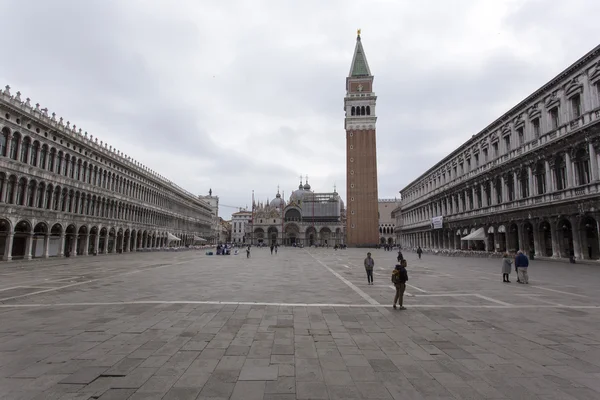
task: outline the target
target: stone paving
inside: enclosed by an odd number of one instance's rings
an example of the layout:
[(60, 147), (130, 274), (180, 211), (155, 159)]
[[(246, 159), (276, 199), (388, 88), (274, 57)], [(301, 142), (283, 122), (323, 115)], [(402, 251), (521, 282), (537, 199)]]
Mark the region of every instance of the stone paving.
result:
[(371, 399), (600, 399), (600, 265), (574, 265), (557, 262), (531, 261), (529, 285), (516, 285), (514, 272), (511, 284), (502, 283), (500, 260), (452, 258), (407, 254), (409, 275), (405, 311), (393, 310), (390, 275), (397, 253), (374, 249), (375, 285), (368, 287), (362, 263), (366, 250), (282, 249), (274, 256), (266, 249), (253, 249), (252, 256), (205, 256), (202, 252), (150, 253), (48, 260), (0, 265), (0, 399)]

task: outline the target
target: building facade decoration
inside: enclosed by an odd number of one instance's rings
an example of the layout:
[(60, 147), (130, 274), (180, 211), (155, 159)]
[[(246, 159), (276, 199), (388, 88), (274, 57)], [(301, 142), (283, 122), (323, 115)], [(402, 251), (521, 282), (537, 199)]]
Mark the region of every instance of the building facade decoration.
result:
[(274, 244), (290, 246), (295, 245), (312, 246), (310, 245), (331, 246), (345, 244), (345, 205), (336, 190), (330, 193), (317, 193), (312, 191), (307, 180), (303, 185), (301, 180), (298, 189), (292, 192), (287, 203), (278, 192), (274, 200), (255, 204), (251, 221), (247, 225), (246, 238), (251, 238), (251, 243), (258, 245), (263, 244), (267, 245)]
[(399, 206), (400, 202), (398, 199), (379, 199), (378, 202), (379, 230), (379, 244), (385, 244), (392, 245), (396, 243), (395, 229), (396, 223), (393, 211)]
[(135, 251), (141, 249), (162, 247), (168, 243), (168, 233), (182, 239), (178, 244), (192, 244), (195, 236), (202, 237), (210, 232), (211, 210), (206, 203), (130, 157), (67, 122), (39, 106), (32, 107), (29, 98), (22, 102), (19, 92), (12, 94), (7, 86), (0, 94), (0, 254), (3, 260), (41, 258), (68, 255), (72, 256)]
[[(404, 246), (440, 249), (468, 249), (493, 252), (514, 252), (520, 249), (540, 257), (587, 259), (598, 260), (600, 256), (599, 232), (600, 212), (600, 170), (600, 46), (598, 46), (545, 85), (491, 124), (402, 190), (401, 224), (397, 231)], [(432, 218), (442, 216), (442, 229), (432, 229)]]
[(241, 210), (232, 214), (231, 227), (232, 228), (231, 235), (231, 239), (232, 243), (239, 244), (245, 244), (250, 243), (250, 236), (246, 236), (249, 231), (248, 227), (252, 218), (252, 212), (247, 210)]
[(373, 83), (374, 79), (369, 68), (359, 32), (357, 36), (356, 44), (349, 74), (346, 80), (346, 95), (344, 101), (345, 118), (347, 166), (347, 199), (348, 203), (347, 224), (347, 233), (348, 245), (360, 247), (365, 246), (371, 247), (379, 243), (378, 222), (378, 192), (376, 142), (376, 96), (373, 90)]
[(221, 224), (219, 214), (219, 197), (214, 195), (211, 187), (208, 195), (199, 195), (198, 198), (206, 203), (210, 206), (211, 210), (212, 217), (211, 222), (211, 228), (210, 232), (205, 239), (207, 239), (209, 243), (216, 244), (223, 242), (221, 232)]

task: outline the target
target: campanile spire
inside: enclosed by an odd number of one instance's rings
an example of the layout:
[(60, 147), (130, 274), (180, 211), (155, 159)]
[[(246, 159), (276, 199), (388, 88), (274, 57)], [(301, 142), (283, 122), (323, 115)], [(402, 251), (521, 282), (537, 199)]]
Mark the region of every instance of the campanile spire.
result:
[(346, 79), (346, 95), (344, 101), (346, 138), (347, 144), (347, 245), (359, 247), (376, 245), (379, 240), (377, 163), (376, 148), (376, 123), (377, 119), (375, 111), (377, 98), (373, 90), (373, 79), (363, 47), (361, 37), (361, 30), (358, 29), (355, 47), (349, 73)]

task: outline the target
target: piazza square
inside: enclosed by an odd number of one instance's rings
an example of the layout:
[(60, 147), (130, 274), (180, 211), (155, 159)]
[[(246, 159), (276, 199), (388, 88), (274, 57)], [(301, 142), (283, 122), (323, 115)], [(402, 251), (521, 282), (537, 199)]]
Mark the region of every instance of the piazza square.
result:
[(70, 258), (11, 263), (0, 270), (0, 392), (5, 399), (594, 399), (600, 397), (600, 333), (600, 295), (597, 289), (600, 271), (593, 265), (534, 260), (530, 265), (530, 285), (518, 285), (513, 272), (510, 284), (501, 282), (501, 260), (422, 255), (405, 252), (409, 279), (404, 299), (405, 311), (391, 309), (394, 292), (390, 279), (397, 253), (374, 249), (374, 286), (368, 286), (363, 265), (366, 249), (299, 248), (287, 247), (272, 255), (268, 248), (252, 248), (251, 255), (209, 256), (202, 251), (154, 252), (87, 258)]

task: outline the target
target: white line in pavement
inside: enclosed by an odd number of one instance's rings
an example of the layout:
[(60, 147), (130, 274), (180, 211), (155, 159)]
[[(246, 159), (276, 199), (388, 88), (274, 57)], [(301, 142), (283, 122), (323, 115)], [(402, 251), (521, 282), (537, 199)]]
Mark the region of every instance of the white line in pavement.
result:
[(135, 274), (141, 272), (146, 272), (152, 270), (160, 269), (177, 265), (189, 262), (190, 261), (184, 261), (180, 262), (166, 265), (162, 265), (157, 267), (149, 268), (122, 273), (103, 277), (76, 283), (71, 284), (63, 286), (29, 293), (0, 299), (0, 303), (6, 301), (35, 295), (63, 289), (71, 287), (90, 283), (102, 280), (107, 279)]
[(589, 296), (562, 291), (554, 289), (547, 288), (535, 285), (532, 285), (532, 287), (536, 289), (540, 289), (550, 291), (559, 293), (566, 294), (573, 296), (588, 298)]
[(423, 293), (427, 293), (428, 292), (424, 290), (410, 284), (406, 283), (406, 285), (413, 288), (414, 289), (419, 291)]
[(366, 300), (371, 304), (375, 305), (379, 305), (379, 303), (351, 282), (343, 277), (325, 264), (320, 260), (315, 257), (308, 251), (308, 254), (330, 272), (341, 280), (358, 294)]
[[(187, 304), (210, 305), (244, 305), (267, 306), (311, 307), (333, 307), (356, 308), (385, 308), (389, 307), (388, 305), (376, 304), (340, 304), (298, 303), (245, 302), (225, 301), (126, 301), (124, 302), (101, 302), (95, 303), (91, 302), (75, 303), (51, 303), (41, 304), (37, 303), (23, 304), (0, 304), (0, 308), (9, 308), (62, 307), (95, 306), (117, 306), (147, 304)], [(430, 308), (485, 309), (581, 309), (600, 310), (600, 305), (575, 306), (561, 305), (512, 305), (508, 306), (498, 305), (454, 305), (422, 304), (411, 304), (408, 308)]]
[(348, 269), (350, 269), (352, 268), (347, 265), (341, 265), (344, 267)]
[(538, 295), (525, 295), (525, 297), (531, 300), (538, 301), (547, 304), (558, 306), (564, 306), (564, 305), (559, 303), (553, 302), (539, 298)]
[(484, 296), (480, 294), (474, 294), (474, 296), (490, 302), (496, 303), (505, 306), (511, 306), (513, 305), (499, 300), (494, 299), (490, 297)]

